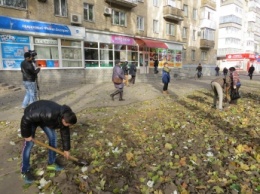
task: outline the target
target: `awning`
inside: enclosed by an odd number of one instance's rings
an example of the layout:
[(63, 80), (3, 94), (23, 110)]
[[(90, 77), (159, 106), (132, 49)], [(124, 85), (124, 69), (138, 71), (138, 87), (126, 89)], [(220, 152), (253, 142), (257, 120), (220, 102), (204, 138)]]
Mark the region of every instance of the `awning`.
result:
[(153, 40), (143, 39), (139, 38), (135, 38), (136, 43), (140, 46), (144, 46), (152, 48), (163, 48), (167, 49), (168, 48), (166, 44), (162, 42)]

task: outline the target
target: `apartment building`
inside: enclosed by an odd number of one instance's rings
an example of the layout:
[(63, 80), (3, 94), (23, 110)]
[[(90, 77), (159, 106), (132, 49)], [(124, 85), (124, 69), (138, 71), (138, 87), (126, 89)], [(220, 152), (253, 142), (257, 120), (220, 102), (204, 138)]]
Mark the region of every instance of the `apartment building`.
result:
[(9, 0), (11, 1), (0, 0), (0, 41), (1, 47), (0, 54), (0, 69), (5, 71), (10, 70), (19, 70), (21, 61), (23, 60), (23, 53), (27, 50), (37, 50), (37, 60), (39, 65), (46, 70), (68, 69), (85, 69), (86, 71), (92, 69), (103, 70), (112, 69), (115, 60), (126, 60), (132, 63), (136, 63), (140, 69), (140, 73), (149, 73), (149, 69), (153, 68), (153, 59), (157, 56), (160, 62), (160, 67), (165, 60), (173, 67), (181, 68), (186, 65), (202, 63), (203, 64), (215, 65), (216, 58), (215, 41), (215, 34), (216, 26), (215, 22), (216, 2), (212, 0), (199, 0), (195, 1), (183, 0), (79, 0), (75, 1), (61, 0), (55, 0), (51, 1), (45, 0)]
[(222, 69), (225, 65), (227, 67), (234, 66), (238, 69), (243, 70), (247, 70), (251, 64), (255, 64), (257, 70), (259, 69), (258, 64), (258, 54), (260, 49), (259, 45), (260, 35), (259, 31), (260, 23), (260, 0), (221, 0), (219, 7), (219, 25), (218, 40), (217, 57), (218, 63)]

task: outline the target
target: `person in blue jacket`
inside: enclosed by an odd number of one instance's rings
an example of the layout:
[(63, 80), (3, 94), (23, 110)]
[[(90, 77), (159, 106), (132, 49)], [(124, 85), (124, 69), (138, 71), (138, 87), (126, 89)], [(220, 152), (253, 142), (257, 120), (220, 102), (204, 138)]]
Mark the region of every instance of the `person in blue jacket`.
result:
[(164, 85), (163, 88), (163, 94), (169, 94), (168, 91), (168, 85), (170, 82), (170, 73), (171, 69), (168, 67), (168, 63), (166, 62), (164, 62), (164, 66), (162, 72), (162, 81)]

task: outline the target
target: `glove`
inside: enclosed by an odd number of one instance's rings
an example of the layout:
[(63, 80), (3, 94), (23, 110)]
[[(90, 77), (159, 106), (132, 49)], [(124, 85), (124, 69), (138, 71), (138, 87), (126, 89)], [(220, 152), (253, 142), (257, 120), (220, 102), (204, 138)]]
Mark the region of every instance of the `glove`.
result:
[(235, 89), (236, 89), (236, 86), (232, 87)]

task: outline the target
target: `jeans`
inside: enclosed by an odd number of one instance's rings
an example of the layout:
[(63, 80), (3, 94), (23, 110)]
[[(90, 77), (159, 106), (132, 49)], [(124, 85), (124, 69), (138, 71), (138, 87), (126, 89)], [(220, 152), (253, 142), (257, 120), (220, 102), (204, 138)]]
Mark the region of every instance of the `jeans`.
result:
[(37, 94), (37, 89), (36, 82), (23, 81), (24, 86), (26, 90), (26, 93), (24, 99), (22, 103), (22, 108), (26, 108), (28, 105), (37, 100), (37, 98), (35, 94)]
[[(24, 173), (30, 170), (30, 153), (34, 143), (33, 141), (25, 141), (24, 144), (22, 152), (22, 161), (21, 172)], [(45, 126), (46, 127), (41, 127), (47, 136), (49, 141), (49, 145), (52, 147), (56, 148), (57, 146), (57, 137), (56, 133), (54, 129), (51, 129)], [(55, 162), (56, 158), (56, 152), (52, 151), (53, 150), (48, 150), (48, 164), (52, 164)], [(34, 139), (35, 135), (36, 127), (32, 126), (32, 136)]]

